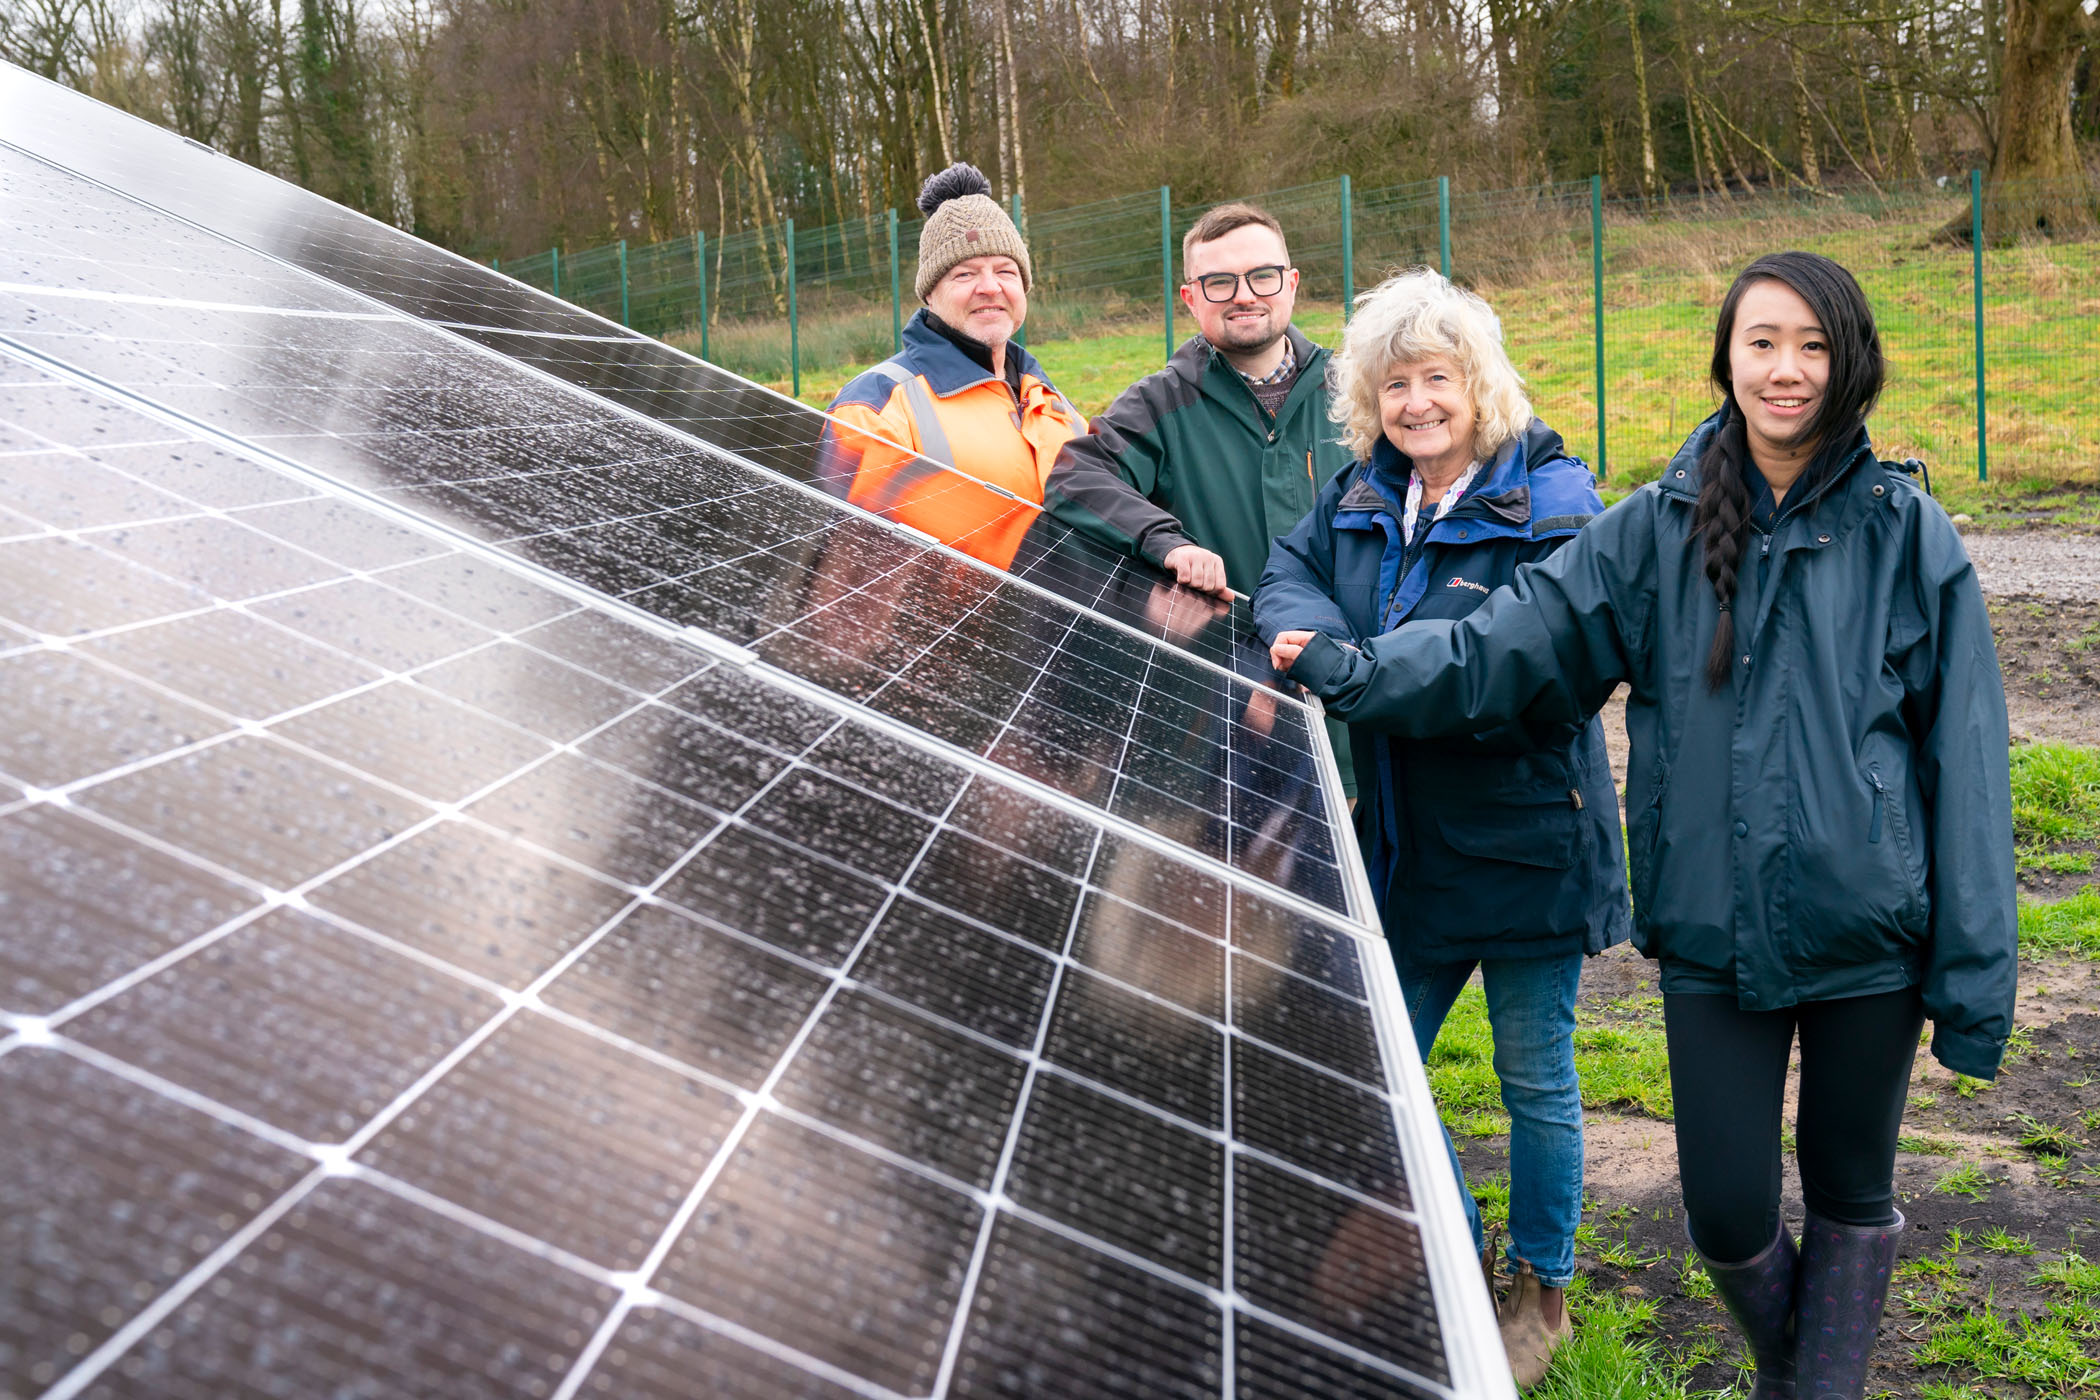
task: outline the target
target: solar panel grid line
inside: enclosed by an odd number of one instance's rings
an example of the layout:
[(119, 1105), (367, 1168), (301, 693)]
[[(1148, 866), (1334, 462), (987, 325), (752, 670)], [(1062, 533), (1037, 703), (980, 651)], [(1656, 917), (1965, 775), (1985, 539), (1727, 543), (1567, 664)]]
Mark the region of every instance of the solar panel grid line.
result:
[[(600, 400), (616, 410), (660, 431), (678, 434), (754, 469), (768, 474), (831, 504), (858, 513), (893, 529), (897, 522), (824, 492), (812, 485), (753, 461), (721, 444), (710, 442), (673, 425), (630, 408), (616, 400), (600, 396)], [(1008, 572), (944, 543), (935, 542), (942, 552), (1005, 580), (1015, 582), (1067, 606), (1073, 605), (1073, 600), (1057, 591), (1046, 588), (1019, 572)], [(613, 334), (593, 338), (611, 343), (630, 344), (645, 344), (663, 349), (697, 366), (703, 363), (681, 351), (628, 330), (583, 308), (572, 307), (565, 303), (555, 303), (562, 311), (601, 320)], [(132, 200), (215, 237), (229, 237), (220, 231), (177, 212), (141, 199), (130, 192), (115, 189), (90, 176), (66, 167), (58, 167), (80, 178), (89, 180), (117, 197)], [(355, 288), (342, 289), (341, 284), (329, 285), (381, 308), (383, 314), (417, 325), (446, 325), (458, 330), (477, 329), (470, 323), (435, 322), (417, 317)], [(544, 376), (551, 383), (572, 390), (577, 387), (536, 365), (508, 357), (468, 335), (458, 337), (482, 352), (508, 365)], [(536, 299), (554, 300), (544, 293), (493, 270), (462, 259), (457, 259), (480, 275), (498, 278)], [(810, 412), (805, 405), (768, 387), (735, 377), (748, 390), (774, 399), (800, 413)], [(972, 490), (983, 489), (1007, 496), (1011, 495), (954, 469), (951, 465), (920, 456), (918, 460), (932, 462), (943, 471), (955, 476)], [(1248, 686), (1258, 686), (1263, 684), (1205, 657), (1187, 653), (1192, 659)], [(1161, 643), (1159, 639), (1112, 615), (1097, 613), (1101, 620), (1146, 641)], [(247, 243), (241, 243), (243, 247), (296, 273), (314, 276), (310, 271)], [(45, 159), (40, 154), (0, 140), (0, 146), (9, 146), (40, 161)], [(513, 333), (510, 327), (480, 327), (506, 334)], [(1040, 509), (1017, 497), (1012, 497), (1017, 503), (1032, 509)], [(440, 250), (446, 257), (459, 258), (447, 250)], [(708, 366), (714, 372), (727, 373)]]
[[(769, 1105), (789, 1067), (841, 990), (842, 980), (831, 980), (812, 1007), (701, 1174), (630, 1279), (622, 1281), (622, 1293), (595, 1334), (582, 1349), (554, 1391), (551, 1400), (573, 1400), (640, 1296), (640, 1290), (649, 1286), (699, 1209), (707, 1194), (745, 1140), (763, 1108)], [(841, 971), (852, 966), (872, 938), (884, 912), (898, 897), (893, 888), (877, 913), (858, 934), (850, 954), (842, 960)], [(899, 882), (909, 879), (933, 841), (938, 825), (928, 835)], [(952, 813), (962, 794), (959, 788), (943, 811), (943, 818)]]
[[(1062, 606), (1082, 608), (1103, 623), (1153, 645), (1173, 645), (1110, 613), (1039, 583), (1025, 570), (1006, 570), (981, 559), (914, 526), (907, 525), (771, 467), (726, 444), (712, 441), (609, 399), (604, 400), (637, 420), (685, 435), (708, 450), (785, 483), (806, 494), (927, 544), (947, 557)], [(1299, 698), (1192, 651), (1180, 651), (1185, 658), (1244, 686), (1269, 688), (1290, 703), (1303, 705)], [(917, 460), (929, 462), (969, 482), (969, 489), (998, 495), (1035, 511), (1041, 507), (992, 484), (978, 481), (945, 463), (913, 453)], [(545, 376), (552, 383), (571, 388), (573, 384), (532, 363), (504, 358), (499, 351), (483, 346), (488, 353)], [(739, 379), (753, 391), (772, 396), (799, 410), (809, 411), (806, 406), (763, 385)], [(625, 344), (640, 337), (620, 336), (606, 339)], [(684, 357), (684, 352), (666, 344), (665, 350)], [(686, 355), (696, 366), (705, 363)], [(481, 347), (480, 342), (463, 335), (471, 343)], [(726, 374), (713, 365), (707, 368)]]
[(733, 1339), (748, 1347), (776, 1356), (835, 1385), (872, 1400), (912, 1400), (907, 1395), (869, 1380), (854, 1372), (782, 1343), (776, 1338), (691, 1304), (676, 1296), (651, 1289), (647, 1292), (644, 1306), (673, 1313), (708, 1330)]
[[(1057, 1005), (1067, 971), (1073, 965), (1072, 950), (1085, 907), (1084, 900), (1075, 900), (1048, 990), (1042, 1004), (1017, 1103), (1011, 1115), (989, 1191), (992, 1206), (986, 1210), (935, 1377), (932, 1395), (943, 1400), (951, 1384), (1000, 1206), (1005, 1202), (1005, 1185), (1027, 1113), (1027, 1104), (1038, 1075), (1051, 1025), (1052, 1008)], [(1090, 876), (1100, 856), (1101, 841), (1097, 835), (1084, 875)], [(1137, 714), (1133, 707), (1125, 736), (1126, 745)]]
[[(304, 706), (295, 707), (278, 715), (272, 720), (272, 724), (280, 724), (289, 718), (295, 717), (300, 714), (315, 711), (336, 703), (346, 697), (379, 689), (399, 678), (413, 678), (413, 673), (403, 673), (399, 675), (392, 673), (383, 673), (379, 678), (351, 690), (320, 698)], [(126, 769), (116, 769), (88, 775), (68, 786), (75, 788), (88, 784), (106, 781), (112, 777), (120, 775)], [(390, 940), (386, 940), (390, 945), (412, 957), (422, 960), (430, 961), (435, 965), (438, 961), (419, 949), (413, 948), (409, 945), (397, 944)], [(579, 745), (590, 736), (586, 735), (575, 741), (557, 746), (558, 748), (575, 754), (583, 758)], [(482, 793), (473, 793), (450, 805), (454, 814), (460, 809), (470, 804), (479, 797)], [(147, 763), (157, 762), (169, 757), (175, 756), (186, 750), (169, 750), (161, 755), (142, 760), (140, 765), (129, 765), (133, 767), (140, 766)], [(177, 699), (183, 698), (178, 693), (149, 680), (145, 682), (152, 688)], [(315, 877), (311, 883), (316, 884), (322, 883), (340, 874), (340, 870), (326, 871)], [(511, 634), (500, 634), (483, 645), (481, 649), (492, 646), (505, 639), (516, 641), (516, 636)], [(228, 736), (222, 735), (199, 741), (198, 745), (190, 746), (193, 748), (217, 742), (223, 742)], [(601, 726), (601, 730), (611, 728), (626, 716), (625, 712), (608, 720)], [(309, 750), (302, 750), (311, 754), (318, 759), (332, 763), (335, 761), (315, 751)], [(226, 512), (213, 510), (207, 507), (201, 509), (207, 514), (224, 516)], [(345, 923), (347, 927), (347, 922), (324, 912), (321, 916), (329, 918), (332, 922)], [(251, 724), (246, 729), (258, 733), (265, 732), (262, 726)], [(183, 848), (168, 846), (167, 849), (172, 853), (188, 854)], [(158, 971), (165, 961), (151, 965), (151, 971)], [(415, 830), (419, 830), (422, 828), (416, 828), (409, 833), (405, 834), (402, 840), (404, 841), (413, 835)], [(489, 786), (495, 787), (508, 778), (497, 780)], [(453, 965), (443, 964), (448, 970), (459, 971)], [(501, 991), (495, 984), (488, 984), (492, 990)], [(121, 990), (121, 987), (112, 987), (110, 991)], [(325, 583), (318, 585), (309, 585), (313, 587), (326, 586)], [(361, 572), (353, 569), (352, 574), (361, 574)], [(377, 855), (380, 851), (376, 849), (372, 854)], [(297, 896), (293, 896), (293, 902), (297, 902)], [(824, 858), (821, 853), (817, 853), (820, 859)], [(710, 634), (699, 633), (700, 636), (707, 636)], [(67, 1014), (77, 1014), (77, 1011), (72, 1011)], [(150, 625), (152, 624), (136, 624), (140, 626)], [(110, 823), (114, 827), (121, 824)], [(259, 915), (260, 910), (252, 912)], [(409, 794), (404, 791), (404, 795), (413, 796)], [(737, 931), (730, 930), (734, 935)], [(233, 872), (223, 872), (231, 875)], [(742, 937), (741, 933), (735, 935)], [(473, 975), (463, 973), (460, 975)], [(122, 528), (120, 527), (107, 527), (111, 528)], [(483, 979), (474, 978), (478, 981)], [(355, 769), (349, 771), (360, 771)], [(1132, 989), (1141, 991), (1143, 989)], [(1149, 992), (1144, 994), (1150, 996)], [(441, 810), (441, 815), (445, 814)], [(999, 934), (1003, 937), (1007, 935)], [(1291, 1053), (1287, 1051), (1283, 1053)]]
[[(329, 703), (326, 701), (318, 701), (320, 702), (315, 702), (317, 706), (321, 704)], [(471, 800), (470, 798), (469, 800)]]
[[(393, 503), (297, 462), (288, 462), (272, 453), (273, 459), (322, 490), (392, 507)], [(604, 595), (576, 583), (558, 572), (533, 563), (530, 568), (542, 583), (585, 603)], [(156, 404), (153, 409), (192, 430), (203, 430), (224, 445), (238, 451), (255, 451), (245, 441)], [(89, 376), (50, 360), (32, 348), (22, 347), (26, 353), (73, 382), (100, 383)], [(452, 527), (438, 526), (439, 530), (457, 547), (471, 551), (487, 550), (486, 543)], [(430, 523), (411, 512), (401, 512), (399, 520), (416, 528), (431, 529)], [(634, 617), (649, 619), (641, 624), (658, 629), (661, 621), (645, 609), (637, 609)], [(138, 403), (153, 403), (121, 388), (116, 392)], [(1061, 608), (1070, 609), (1069, 603), (1058, 603)], [(1159, 645), (1148, 641), (1148, 648)], [(507, 556), (509, 551), (495, 551)]]
[(74, 1400), (137, 1344), (168, 1320), (178, 1309), (308, 1197), (331, 1173), (326, 1166), (317, 1164), (297, 1184), (277, 1197), (129, 1320), (43, 1392), (42, 1400)]
[[(538, 994), (582, 958), (586, 952), (641, 901), (637, 898), (547, 969), (524, 993), (505, 993), (499, 1010), (483, 1025), (365, 1124), (364, 1128), (343, 1143), (338, 1150), (328, 1152), (316, 1170), (287, 1192), (265, 1216), (275, 1220), (288, 1212), (323, 1179), (339, 1173), (334, 1163), (346, 1163), (398, 1114), (531, 1002), (538, 1000)], [(47, 1393), (54, 1400), (65, 1400), (89, 1383), (162, 1320), (241, 1251), (222, 1247), (205, 1262), (217, 1262), (208, 1272), (203, 1263), (186, 1275), (178, 1289), (171, 1289), (165, 1299), (179, 1290), (183, 1296), (169, 1301), (167, 1307), (150, 1309), (152, 1320), (144, 1326), (124, 1328), (65, 1375), (60, 1386)], [(776, 782), (792, 769), (784, 767), (766, 787), (753, 794), (745, 805), (747, 810)], [(668, 867), (656, 881), (657, 888), (672, 877), (683, 861)], [(220, 1107), (206, 1096), (195, 1096), (209, 1112)], [(316, 885), (342, 872), (331, 870), (309, 882)], [(249, 1242), (258, 1231), (242, 1231), (240, 1237)], [(306, 1155), (315, 1155), (315, 1146), (309, 1142), (303, 1150)], [(710, 835), (717, 834), (729, 825), (725, 820)], [(748, 1112), (756, 1114), (757, 1098)], [(144, 1322), (147, 1315), (142, 1313), (138, 1321)], [(689, 851), (684, 859), (689, 861), (693, 852)]]

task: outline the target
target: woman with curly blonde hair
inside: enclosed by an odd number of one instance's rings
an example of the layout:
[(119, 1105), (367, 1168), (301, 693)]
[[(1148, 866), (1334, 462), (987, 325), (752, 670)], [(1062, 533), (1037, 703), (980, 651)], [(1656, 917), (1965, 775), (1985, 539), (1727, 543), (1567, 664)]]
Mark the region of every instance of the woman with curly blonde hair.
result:
[[(1500, 1306), (1503, 1337), (1519, 1385), (1535, 1385), (1571, 1328), (1562, 1293), (1574, 1276), (1574, 1236), (1582, 1201), (1582, 1114), (1572, 1048), (1576, 988), (1582, 959), (1628, 937), (1629, 924), (1616, 793), (1594, 714), (1551, 726), (1516, 724), (1461, 738), (1401, 739), (1373, 724), (1351, 726), (1358, 787), (1357, 828), (1419, 1048), (1425, 1059), (1451, 1006), (1477, 967), (1483, 978), (1503, 1101), (1511, 1117), (1510, 1287)], [(1393, 277), (1359, 299), (1339, 352), (1331, 411), (1358, 461), (1335, 477), (1297, 528), (1275, 544), (1254, 602), (1255, 622), (1284, 670), (1315, 634), (1350, 648), (1420, 620), (1463, 618), (1528, 562), (1550, 555), (1602, 510), (1592, 474), (1532, 412), (1492, 311), (1479, 297), (1424, 268)], [(1471, 1195), (1465, 1201), (1485, 1268), (1492, 1269)]]

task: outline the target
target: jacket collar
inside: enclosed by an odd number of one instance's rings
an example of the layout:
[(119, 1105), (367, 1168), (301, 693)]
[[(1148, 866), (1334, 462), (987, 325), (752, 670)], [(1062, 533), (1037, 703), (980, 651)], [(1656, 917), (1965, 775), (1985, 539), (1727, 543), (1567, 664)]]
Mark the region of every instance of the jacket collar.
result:
[[(912, 368), (925, 377), (934, 395), (945, 398), (985, 383), (1003, 383), (930, 323), (931, 311), (922, 307), (907, 323), (903, 331), (905, 356)], [(1024, 348), (1010, 341), (1005, 348), (1006, 355), (1016, 357), (1022, 377), (1033, 376), (1048, 386), (1049, 380), (1040, 365)]]
[[(1192, 385), (1201, 385), (1210, 374), (1228, 375), (1245, 387), (1244, 377), (1199, 333), (1189, 338), (1171, 355), (1168, 365), (1172, 372)], [(1301, 382), (1314, 373), (1324, 376), (1328, 350), (1312, 342), (1292, 323), (1285, 333), (1299, 367), (1299, 378)]]
[[(1528, 534), (1533, 518), (1531, 464), (1566, 455), (1562, 436), (1535, 417), (1521, 436), (1503, 447), (1470, 485), (1465, 496), (1435, 524), (1458, 519), (1477, 519), (1508, 530)], [(1410, 459), (1382, 436), (1374, 444), (1369, 463), (1338, 502), (1337, 513), (1383, 510), (1398, 514), (1413, 468)]]
[[(1792, 511), (1782, 510), (1774, 545), (1782, 549), (1825, 547), (1843, 537), (1873, 505), (1872, 486), (1884, 483), (1888, 474), (1881, 468), (1864, 425), (1817, 497)], [(1697, 426), (1667, 465), (1657, 485), (1665, 496), (1682, 501), (1688, 510), (1696, 502), (1703, 479), (1703, 459), (1716, 436), (1724, 431), (1733, 408), (1726, 404)]]

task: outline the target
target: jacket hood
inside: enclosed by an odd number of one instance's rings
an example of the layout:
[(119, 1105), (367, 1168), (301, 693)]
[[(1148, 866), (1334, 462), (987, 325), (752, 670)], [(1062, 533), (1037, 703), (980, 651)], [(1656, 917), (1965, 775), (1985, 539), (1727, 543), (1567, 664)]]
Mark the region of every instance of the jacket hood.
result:
[[(1847, 532), (1871, 507), (1871, 488), (1889, 481), (1891, 475), (1882, 468), (1863, 424), (1816, 496), (1794, 513), (1817, 515), (1820, 529), (1811, 538), (1814, 544), (1825, 545)], [(1718, 435), (1725, 431), (1734, 412), (1732, 404), (1725, 404), (1696, 426), (1668, 463), (1657, 483), (1663, 495), (1690, 505), (1696, 502), (1703, 482), (1705, 456)]]
[[(1484, 519), (1491, 525), (1537, 538), (1577, 530), (1596, 514), (1593, 502), (1594, 478), (1586, 464), (1568, 454), (1561, 435), (1535, 416), (1520, 436), (1503, 447), (1470, 486), (1464, 498), (1437, 523), (1462, 519)], [(1409, 458), (1382, 436), (1374, 445), (1371, 459), (1337, 504), (1337, 513), (1386, 511), (1398, 514), (1413, 466)]]

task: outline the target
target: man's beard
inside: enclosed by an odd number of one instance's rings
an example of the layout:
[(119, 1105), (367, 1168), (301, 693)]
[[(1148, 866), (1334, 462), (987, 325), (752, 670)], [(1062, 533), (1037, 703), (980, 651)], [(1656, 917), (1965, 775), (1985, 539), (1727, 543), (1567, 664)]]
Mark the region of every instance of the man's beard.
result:
[(1221, 324), (1215, 344), (1222, 349), (1243, 353), (1265, 350), (1282, 338), (1283, 333), (1272, 310), (1264, 321), (1236, 325), (1229, 320)]

